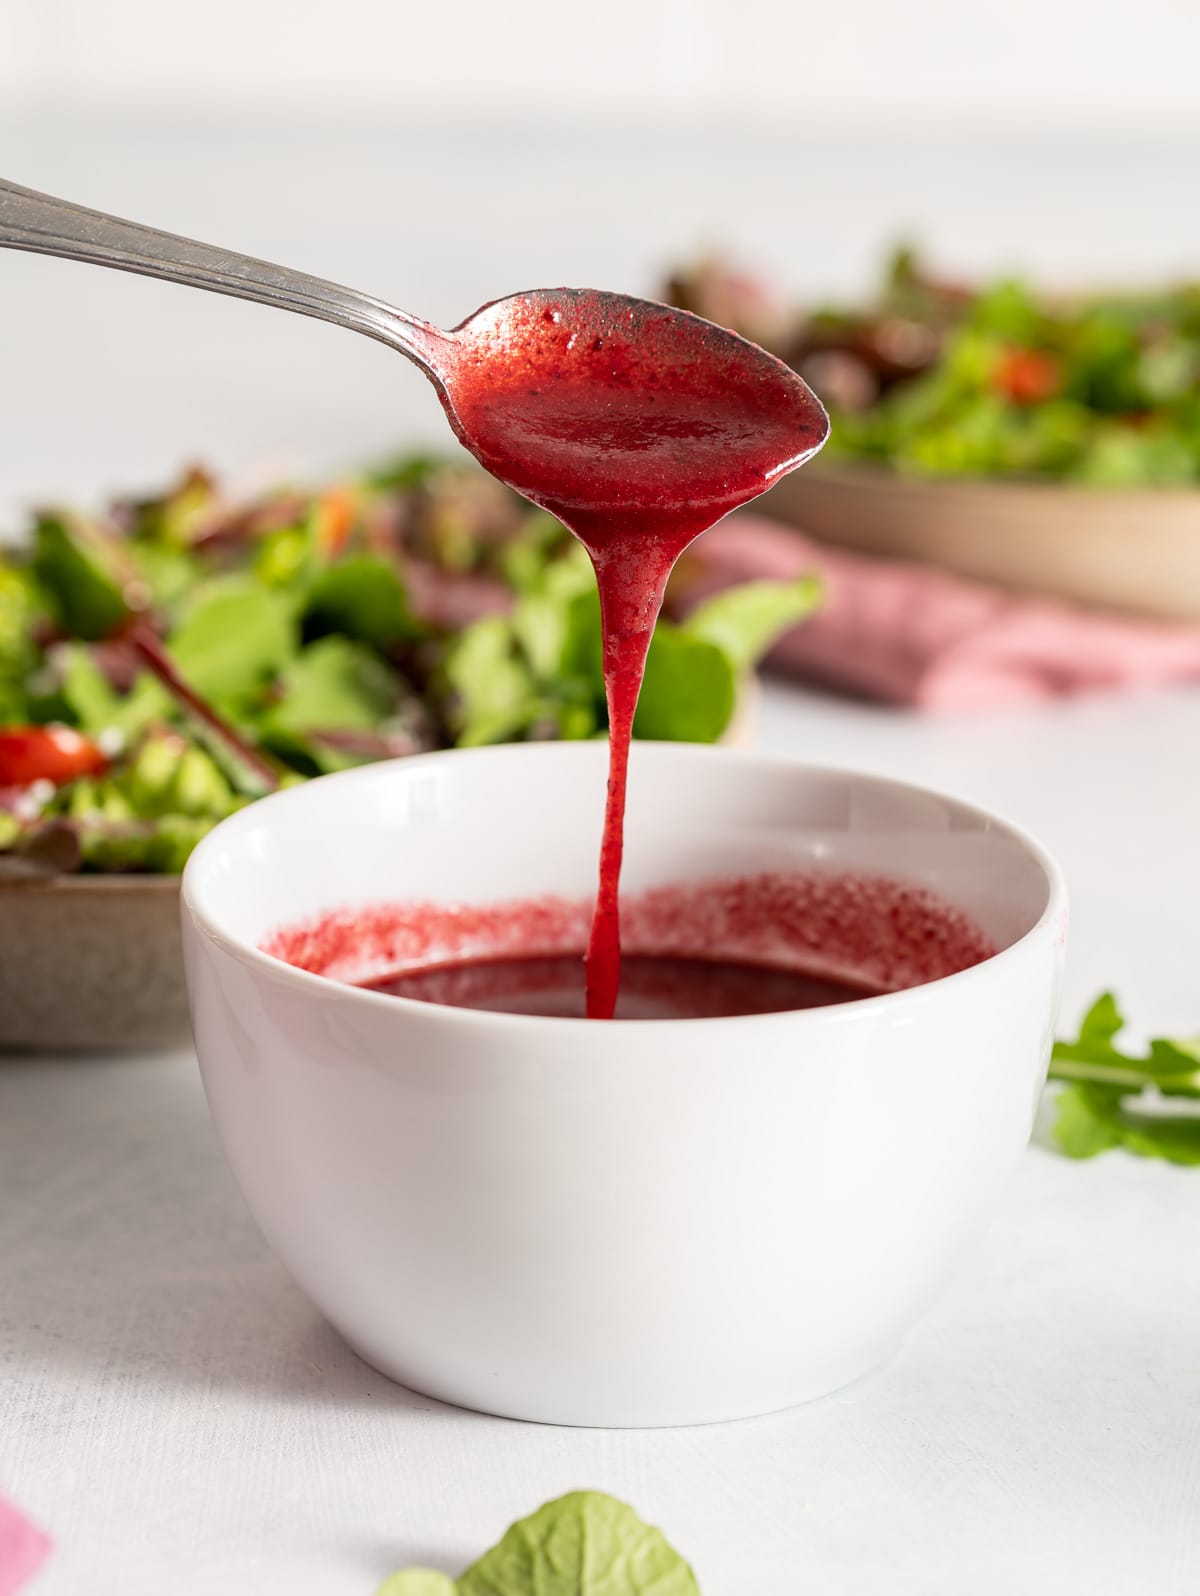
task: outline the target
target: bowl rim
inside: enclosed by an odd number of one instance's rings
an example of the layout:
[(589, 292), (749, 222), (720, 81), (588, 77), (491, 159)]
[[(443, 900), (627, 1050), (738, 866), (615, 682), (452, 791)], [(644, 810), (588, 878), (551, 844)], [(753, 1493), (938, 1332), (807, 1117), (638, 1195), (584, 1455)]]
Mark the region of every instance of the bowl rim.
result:
[[(594, 758), (606, 745), (578, 742), (500, 745), (467, 750), (445, 750), (379, 762), (327, 775), (272, 794), (223, 820), (199, 842), (188, 861), (182, 876), (181, 910), (198, 934), (251, 971), (325, 1000), (368, 1006), (397, 1017), (419, 1015), (424, 1023), (470, 1029), (502, 1027), (506, 1032), (532, 1027), (536, 1035), (579, 1039), (597, 1031), (595, 1023), (584, 1018), (543, 1016), (453, 1007), (387, 994), (298, 968), (220, 926), (197, 901), (198, 883), (207, 856), (221, 846), (221, 834), (249, 824), (248, 816), (265, 804), (293, 803), (317, 784), (383, 781), (395, 770), (415, 771), (451, 756), (458, 760)], [(624, 1035), (663, 1034), (665, 1028), (708, 1026), (764, 1028), (782, 1021), (811, 1028), (844, 1024), (937, 1000), (948, 987), (986, 978), (999, 965), (1018, 957), (1027, 944), (1061, 922), (1060, 940), (1065, 939), (1068, 899), (1065, 879), (1053, 856), (1027, 831), (997, 813), (943, 790), (858, 769), (742, 750), (715, 751), (707, 745), (643, 741), (641, 759), (677, 758), (683, 761), (731, 760), (747, 771), (767, 769), (802, 776), (839, 777), (907, 795), (938, 799), (970, 814), (1014, 840), (1040, 867), (1046, 882), (1046, 902), (1035, 923), (1012, 942), (973, 966), (918, 985), (824, 1007), (739, 1016), (626, 1020), (599, 1029), (618, 1040)]]

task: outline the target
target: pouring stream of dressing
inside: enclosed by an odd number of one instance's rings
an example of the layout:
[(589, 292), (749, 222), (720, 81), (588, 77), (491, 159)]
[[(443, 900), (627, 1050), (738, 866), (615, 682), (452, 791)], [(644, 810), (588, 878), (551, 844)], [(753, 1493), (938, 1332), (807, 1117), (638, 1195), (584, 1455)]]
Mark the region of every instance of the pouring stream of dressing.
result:
[(594, 564), (600, 596), (611, 752), (598, 888), (586, 956), (587, 1017), (612, 1018), (620, 980), (619, 886), (629, 746), (647, 653), (671, 569), (688, 543), (734, 508), (752, 499), (819, 450), (829, 431), (826, 413), (800, 378), (784, 364), (736, 335), (682, 312), (617, 295), (561, 290), (514, 297), (484, 308), (455, 333), (462, 345), (443, 379), (443, 403), (458, 436), (490, 472), (558, 517), (582, 541)]

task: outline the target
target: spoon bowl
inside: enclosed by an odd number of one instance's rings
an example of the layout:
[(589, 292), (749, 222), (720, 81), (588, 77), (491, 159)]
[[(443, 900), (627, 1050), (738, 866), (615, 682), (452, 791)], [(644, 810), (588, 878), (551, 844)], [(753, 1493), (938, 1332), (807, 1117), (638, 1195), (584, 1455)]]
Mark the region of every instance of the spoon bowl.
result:
[(671, 307), (607, 291), (557, 288), (520, 293), (484, 306), (442, 340), (433, 337), (425, 347), (449, 418), (458, 437), (492, 474), (555, 513), (584, 538), (598, 516), (674, 517), (685, 504), (698, 531), (808, 458), (826, 440), (828, 418), (802, 379), (781, 361), (728, 330)]

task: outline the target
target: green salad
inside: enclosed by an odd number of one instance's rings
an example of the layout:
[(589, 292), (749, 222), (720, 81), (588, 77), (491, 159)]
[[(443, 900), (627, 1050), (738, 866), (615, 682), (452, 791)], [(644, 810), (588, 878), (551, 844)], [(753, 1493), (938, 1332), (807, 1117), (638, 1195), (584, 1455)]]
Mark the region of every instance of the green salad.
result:
[[(407, 456), (382, 469), (311, 492), (286, 487), (248, 503), (231, 501), (209, 474), (194, 469), (161, 498), (121, 501), (100, 517), (59, 509), (39, 512), (19, 545), (0, 554), (0, 874), (75, 870), (176, 872), (200, 836), (222, 817), (274, 787), (377, 759), (442, 748), (537, 739), (594, 737), (606, 729), (597, 594), (588, 556), (564, 528), (470, 465)], [(635, 730), (639, 737), (714, 742), (730, 724), (741, 679), (781, 632), (811, 611), (817, 597), (812, 582), (752, 583), (715, 596), (678, 623), (662, 621), (652, 644)]]
[(1187, 486), (1200, 481), (1200, 283), (1137, 293), (1050, 297), (1015, 277), (977, 286), (939, 280), (906, 248), (894, 254), (876, 294), (865, 305), (790, 313), (775, 304), (763, 286), (711, 262), (675, 276), (668, 290), (674, 302), (759, 339), (801, 371), (831, 411), (832, 431), (823, 459), (869, 462), (917, 476), (1048, 480), (1098, 488)]

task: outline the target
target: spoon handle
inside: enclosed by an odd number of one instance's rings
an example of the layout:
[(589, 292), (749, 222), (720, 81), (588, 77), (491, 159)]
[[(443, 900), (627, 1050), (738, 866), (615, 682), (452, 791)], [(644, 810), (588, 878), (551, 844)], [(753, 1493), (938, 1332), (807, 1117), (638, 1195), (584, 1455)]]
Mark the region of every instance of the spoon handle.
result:
[(384, 342), (410, 358), (430, 375), (436, 375), (435, 350), (447, 341), (447, 334), (370, 296), (320, 278), (95, 211), (0, 179), (0, 247), (69, 258), (159, 278), (285, 309), (333, 323)]

